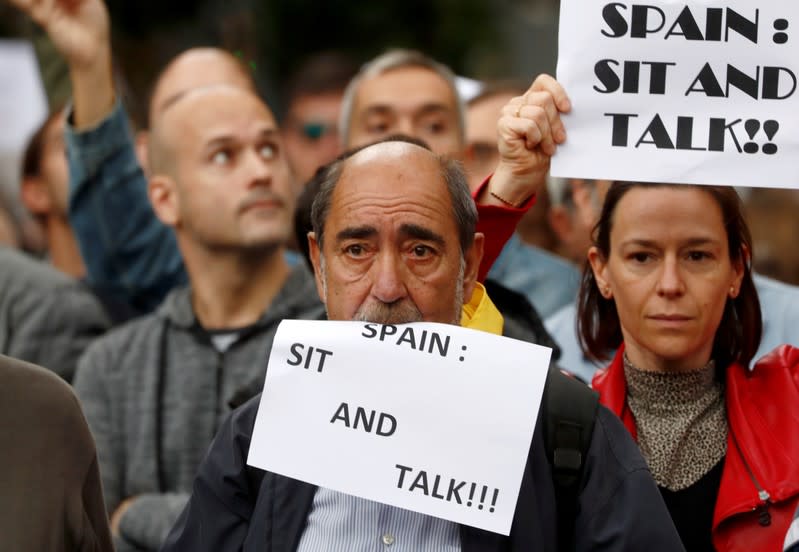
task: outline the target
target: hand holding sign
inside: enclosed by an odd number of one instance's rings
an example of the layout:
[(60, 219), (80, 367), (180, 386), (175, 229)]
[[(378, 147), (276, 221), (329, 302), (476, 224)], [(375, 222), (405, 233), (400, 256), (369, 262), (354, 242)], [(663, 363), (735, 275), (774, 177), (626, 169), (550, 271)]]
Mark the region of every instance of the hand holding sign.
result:
[[(556, 145), (565, 141), (566, 135), (560, 116), (561, 112), (568, 112), (571, 106), (565, 90), (555, 79), (543, 73), (537, 77), (526, 93), (522, 96), (514, 98), (503, 108), (502, 116), (498, 122), (500, 162), (500, 169), (505, 165), (517, 170), (527, 170), (534, 165), (535, 158), (540, 156), (544, 160), (555, 153)], [(531, 152), (534, 159), (530, 159)]]
[(518, 206), (535, 193), (545, 180), (551, 158), (557, 146), (565, 141), (566, 135), (560, 114), (568, 112), (572, 107), (563, 87), (550, 75), (540, 75), (523, 96), (513, 98), (503, 109), (498, 125), (500, 161), (490, 182), (490, 193), (504, 202)]

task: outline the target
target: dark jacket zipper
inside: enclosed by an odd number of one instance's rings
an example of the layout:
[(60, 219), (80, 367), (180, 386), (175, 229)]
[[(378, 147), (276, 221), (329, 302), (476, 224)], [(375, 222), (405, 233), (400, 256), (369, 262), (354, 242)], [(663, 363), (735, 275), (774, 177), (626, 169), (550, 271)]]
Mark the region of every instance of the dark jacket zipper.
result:
[(741, 449), (733, 433), (730, 432), (734, 444), (748, 474), (758, 492), (758, 497), (761, 502), (761, 504), (752, 510), (758, 512), (758, 518), (759, 524), (764, 527), (771, 526), (771, 515), (768, 508), (771, 504), (770, 495), (762, 486), (757, 479), (742, 453)]

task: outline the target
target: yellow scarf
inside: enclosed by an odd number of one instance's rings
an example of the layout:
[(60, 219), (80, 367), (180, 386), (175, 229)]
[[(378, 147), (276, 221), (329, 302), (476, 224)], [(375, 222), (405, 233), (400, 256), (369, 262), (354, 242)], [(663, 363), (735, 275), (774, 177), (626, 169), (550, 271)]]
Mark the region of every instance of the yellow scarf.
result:
[(484, 331), (498, 335), (502, 335), (504, 319), (489, 297), (484, 286), (477, 282), (469, 302), (464, 304), (462, 310), (461, 326), (472, 329)]

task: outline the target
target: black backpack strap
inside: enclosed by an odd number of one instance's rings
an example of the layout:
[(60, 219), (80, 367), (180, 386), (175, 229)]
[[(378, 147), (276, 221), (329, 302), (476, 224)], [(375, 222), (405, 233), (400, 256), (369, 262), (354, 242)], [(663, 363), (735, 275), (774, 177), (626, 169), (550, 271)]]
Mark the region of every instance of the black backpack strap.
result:
[(503, 335), (509, 337), (532, 343), (552, 349), (551, 361), (557, 361), (561, 355), (561, 350), (546, 328), (541, 316), (525, 295), (519, 293), (491, 279), (486, 279), (483, 283), (490, 298), (504, 318)]
[(557, 510), (559, 550), (571, 550), (574, 546), (574, 524), (579, 510), (578, 501), (585, 464), (599, 404), (599, 395), (579, 381), (562, 374), (558, 368), (550, 366), (542, 403), (545, 409), (544, 418), (545, 423), (544, 436), (548, 459), (551, 463)]

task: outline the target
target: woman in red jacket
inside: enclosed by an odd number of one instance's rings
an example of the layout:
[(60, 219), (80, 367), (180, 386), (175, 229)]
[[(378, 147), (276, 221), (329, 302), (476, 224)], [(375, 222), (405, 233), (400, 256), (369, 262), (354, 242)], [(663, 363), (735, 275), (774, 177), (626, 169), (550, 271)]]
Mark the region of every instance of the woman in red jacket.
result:
[(618, 348), (612, 363), (595, 377), (592, 385), (600, 392), (601, 402), (615, 412), (638, 441), (688, 551), (779, 551), (799, 501), (799, 350), (784, 345), (747, 370), (761, 335), (760, 307), (750, 273), (751, 239), (736, 192), (727, 187), (616, 183), (608, 193), (589, 254), (590, 268), (584, 273), (579, 302), (579, 331), (584, 349), (597, 359)]

